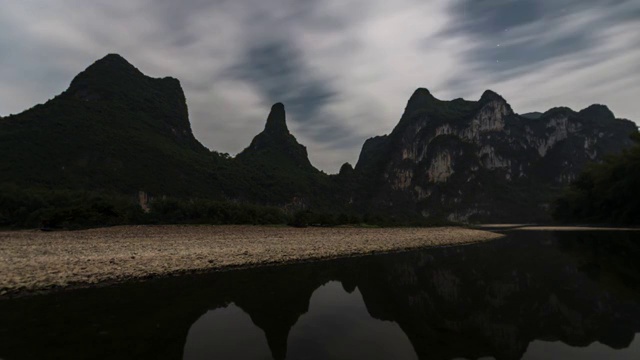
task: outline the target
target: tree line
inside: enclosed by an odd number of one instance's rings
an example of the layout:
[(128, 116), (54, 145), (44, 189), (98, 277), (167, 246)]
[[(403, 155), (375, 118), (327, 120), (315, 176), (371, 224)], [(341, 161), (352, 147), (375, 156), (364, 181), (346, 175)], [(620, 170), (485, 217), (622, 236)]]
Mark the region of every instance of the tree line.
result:
[(117, 193), (31, 188), (26, 189), (13, 185), (0, 185), (0, 228), (40, 228), (48, 230), (63, 229), (77, 229), (121, 225), (154, 224), (214, 224), (287, 225), (296, 227), (319, 226), (426, 226), (441, 225), (445, 223), (417, 217), (409, 219), (373, 214), (360, 214), (338, 211), (333, 213), (308, 209), (299, 209), (295, 211), (286, 211), (282, 208), (229, 201), (221, 201), (206, 199), (190, 199), (166, 197), (159, 197), (150, 201), (147, 211), (143, 210), (135, 196), (127, 196)]
[(602, 163), (593, 163), (568, 187), (564, 193), (554, 204), (553, 213), (554, 218), (561, 222), (575, 222), (634, 225), (640, 224), (640, 196), (638, 196), (640, 189), (640, 135), (636, 132), (632, 137), (636, 144), (620, 154), (607, 157)]

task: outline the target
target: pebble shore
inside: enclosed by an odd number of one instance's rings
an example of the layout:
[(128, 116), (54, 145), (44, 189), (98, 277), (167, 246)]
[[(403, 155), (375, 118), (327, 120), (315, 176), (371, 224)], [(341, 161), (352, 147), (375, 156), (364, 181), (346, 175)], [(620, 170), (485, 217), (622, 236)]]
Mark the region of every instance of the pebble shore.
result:
[(77, 231), (43, 232), (37, 230), (0, 232), (0, 297), (74, 286), (88, 286), (105, 282), (114, 283), (134, 279), (194, 272), (290, 263), (416, 249), (425, 247), (459, 245), (495, 239), (503, 235), (486, 231), (452, 227), (434, 228), (359, 228), (349, 227), (327, 228), (301, 228), (254, 226), (120, 226)]

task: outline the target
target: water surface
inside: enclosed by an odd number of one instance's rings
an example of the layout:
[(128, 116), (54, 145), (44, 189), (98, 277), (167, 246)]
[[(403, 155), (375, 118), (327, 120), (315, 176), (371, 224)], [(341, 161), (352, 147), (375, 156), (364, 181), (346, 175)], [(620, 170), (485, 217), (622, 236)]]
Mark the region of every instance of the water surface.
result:
[(516, 232), (500, 240), (480, 244), (297, 265), (161, 279), (94, 289), (86, 289), (0, 301), (0, 359), (416, 359), (636, 359), (640, 358), (640, 290), (640, 237), (634, 232)]

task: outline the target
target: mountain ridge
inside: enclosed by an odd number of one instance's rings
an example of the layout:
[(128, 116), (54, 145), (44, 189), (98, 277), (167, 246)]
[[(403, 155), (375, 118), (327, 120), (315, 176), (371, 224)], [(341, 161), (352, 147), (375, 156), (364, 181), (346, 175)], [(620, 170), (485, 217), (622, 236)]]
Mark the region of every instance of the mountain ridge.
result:
[(287, 129), (285, 104), (275, 102), (266, 120), (264, 130), (255, 136), (247, 148), (234, 157), (228, 157), (206, 148), (193, 135), (183, 89), (176, 78), (149, 78), (118, 54), (109, 54), (91, 65), (73, 79), (68, 89), (49, 101), (19, 114), (0, 119), (0, 153), (6, 161), (1, 166), (0, 183), (80, 190), (112, 191), (129, 194), (148, 193), (153, 197), (172, 196), (246, 202), (290, 209), (310, 209), (363, 214), (375, 214), (403, 218), (434, 218), (465, 222), (488, 221), (547, 220), (549, 203), (562, 187), (568, 185), (588, 163), (601, 161), (607, 154), (618, 153), (630, 145), (629, 135), (638, 131), (634, 123), (616, 118), (606, 106), (595, 104), (577, 112), (565, 107), (553, 108), (529, 117), (516, 114), (506, 100), (494, 91), (486, 90), (477, 101), (436, 99), (427, 88), (418, 88), (410, 97), (399, 121), (389, 134), (370, 138), (365, 141), (355, 167), (344, 165), (338, 175), (326, 175), (311, 164), (306, 148)]
[[(522, 219), (548, 222), (547, 209), (552, 197), (558, 194), (557, 189), (573, 181), (588, 162), (601, 160), (605, 154), (617, 153), (632, 144), (629, 136), (636, 131), (635, 123), (617, 118), (603, 105), (593, 105), (579, 112), (566, 108), (553, 108), (534, 120), (515, 114), (504, 98), (493, 91), (485, 91), (478, 102), (442, 101), (426, 95), (428, 91), (419, 89), (419, 96), (428, 101), (416, 101), (414, 92), (399, 123), (388, 136), (370, 138), (365, 142), (355, 169), (359, 183), (370, 178), (366, 189), (352, 195), (361, 199), (362, 209), (376, 208), (384, 212), (394, 212), (403, 209), (408, 214), (419, 212), (424, 216), (444, 217), (452, 221), (516, 221)], [(545, 195), (533, 195), (540, 191)]]

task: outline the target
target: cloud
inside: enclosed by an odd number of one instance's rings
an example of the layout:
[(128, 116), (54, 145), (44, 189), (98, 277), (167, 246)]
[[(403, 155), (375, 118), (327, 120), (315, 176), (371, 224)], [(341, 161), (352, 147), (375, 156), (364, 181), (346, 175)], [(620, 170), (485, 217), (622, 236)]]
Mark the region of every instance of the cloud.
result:
[(240, 62), (230, 70), (230, 77), (248, 82), (256, 85), (265, 96), (272, 102), (285, 102), (288, 106), (288, 112), (294, 115), (298, 122), (308, 121), (317, 117), (322, 106), (329, 102), (336, 92), (330, 87), (327, 81), (316, 79), (311, 75), (300, 58), (299, 51), (291, 44), (284, 41), (272, 41), (267, 43), (250, 46)]
[[(456, 2), (451, 11), (457, 16), (453, 26), (443, 33), (443, 37), (458, 36), (467, 38), (474, 45), (467, 48), (464, 53), (466, 67), (456, 76), (451, 78), (449, 85), (450, 90), (468, 97), (490, 87), (502, 93), (520, 112), (543, 111), (554, 106), (566, 105), (579, 109), (596, 102), (608, 104), (618, 116), (640, 120), (638, 108), (631, 99), (640, 93), (639, 54), (637, 50), (640, 40), (639, 32), (640, 4), (633, 1), (616, 0), (604, 1), (548, 0), (536, 1), (528, 0), (518, 1), (529, 14), (521, 14), (521, 19), (515, 23), (510, 20), (502, 23), (498, 20), (507, 16), (514, 2), (488, 1), (473, 2), (465, 0)], [(483, 16), (485, 3), (500, 3), (489, 16)], [(478, 11), (460, 11), (466, 7), (473, 8)]]
[(555, 0), (487, 1), (464, 1), (454, 1), (451, 12), (456, 16), (444, 36), (455, 34), (472, 38), (474, 45), (465, 50), (466, 58), (478, 65), (478, 69), (501, 72), (507, 69), (511, 70), (557, 57), (573, 54), (596, 47), (600, 30), (634, 19), (625, 15), (635, 8), (640, 7), (629, 1), (595, 1)]
[(3, 3), (0, 26), (0, 114), (16, 113), (48, 99), (66, 89), (73, 76), (107, 53), (118, 52), (145, 73), (154, 77), (173, 76), (180, 79), (186, 94), (193, 128), (197, 138), (210, 148), (234, 154), (242, 150), (262, 128), (272, 102), (285, 102), (290, 130), (308, 147), (313, 164), (327, 171), (336, 172), (343, 161), (355, 162), (364, 139), (392, 131), (409, 97), (417, 87), (428, 87), (438, 98), (478, 98), (484, 89), (492, 88), (507, 98), (518, 112), (541, 110), (564, 104), (578, 109), (595, 102), (608, 104), (618, 116), (640, 120), (637, 98), (640, 93), (640, 3), (630, 0), (437, 0), (426, 2), (418, 0), (246, 0), (190, 0), (178, 2), (167, 0), (26, 1)]

